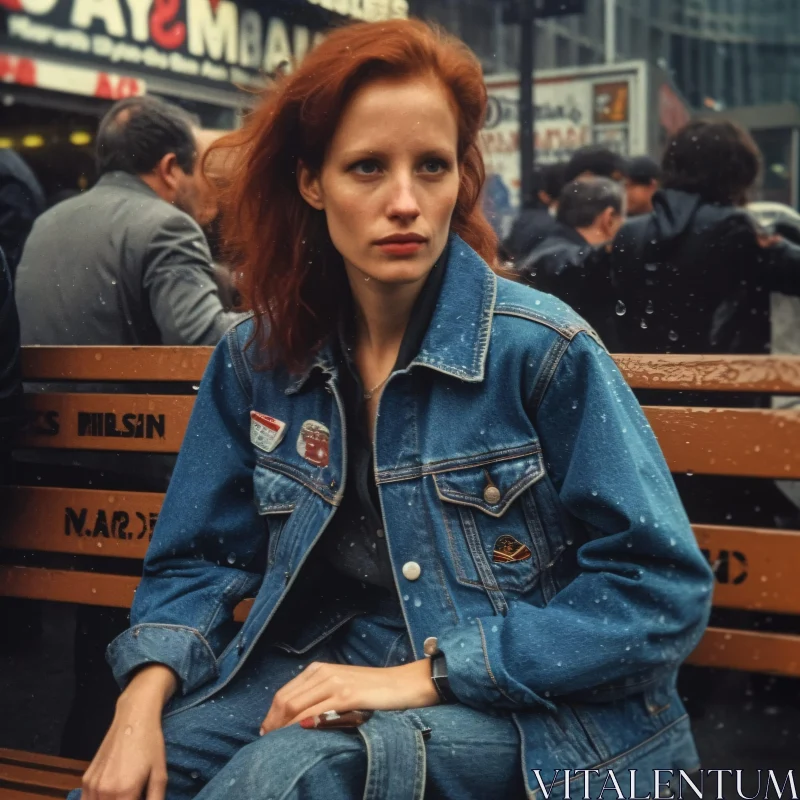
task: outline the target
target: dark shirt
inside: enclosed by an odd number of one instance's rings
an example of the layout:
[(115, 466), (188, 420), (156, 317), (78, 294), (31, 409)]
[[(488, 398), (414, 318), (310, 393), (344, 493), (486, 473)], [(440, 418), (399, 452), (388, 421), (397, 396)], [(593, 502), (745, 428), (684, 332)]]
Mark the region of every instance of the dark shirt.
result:
[[(346, 487), (342, 502), (322, 543), (323, 556), (341, 575), (394, 592), (396, 588), (386, 542), (378, 493), (374, 475), (373, 453), (367, 424), (363, 384), (352, 357), (353, 324), (352, 311), (346, 315), (340, 330), (338, 353), (340, 384), (346, 419), (348, 466)], [(446, 267), (446, 257), (443, 257), (430, 274), (414, 305), (392, 372), (406, 369), (419, 352), (437, 303)]]

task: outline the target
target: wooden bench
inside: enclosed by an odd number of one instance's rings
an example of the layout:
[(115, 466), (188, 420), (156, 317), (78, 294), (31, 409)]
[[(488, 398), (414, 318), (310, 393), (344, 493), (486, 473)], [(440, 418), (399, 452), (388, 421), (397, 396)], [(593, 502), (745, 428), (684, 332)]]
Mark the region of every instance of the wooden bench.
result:
[[(124, 485), (113, 491), (36, 486), (0, 488), (0, 508), (4, 509), (0, 545), (4, 552), (27, 551), (142, 560), (163, 500), (163, 494), (126, 491)], [(800, 479), (800, 411), (648, 406), (645, 410), (673, 472), (783, 479)], [(25, 395), (26, 410), (35, 422), (21, 434), (19, 444), (26, 448), (176, 453), (183, 438), (193, 402), (193, 393), (163, 395), (53, 392)], [(696, 538), (713, 564), (724, 554), (735, 554), (738, 573), (715, 586), (714, 605), (721, 608), (800, 615), (800, 586), (791, 567), (800, 562), (800, 531), (695, 525)], [(23, 371), (27, 381), (85, 383), (120, 382), (198, 384), (210, 353), (210, 348), (43, 347), (23, 349)], [(615, 358), (632, 388), (800, 395), (800, 358), (620, 355)], [(129, 608), (139, 578), (123, 574), (14, 565), (0, 562), (0, 596)], [(691, 664), (800, 677), (800, 636), (747, 630), (710, 628), (689, 660)], [(83, 763), (15, 751), (0, 751), (0, 798), (63, 796), (65, 787), (78, 785)], [(248, 609), (246, 602), (236, 610), (242, 620)]]

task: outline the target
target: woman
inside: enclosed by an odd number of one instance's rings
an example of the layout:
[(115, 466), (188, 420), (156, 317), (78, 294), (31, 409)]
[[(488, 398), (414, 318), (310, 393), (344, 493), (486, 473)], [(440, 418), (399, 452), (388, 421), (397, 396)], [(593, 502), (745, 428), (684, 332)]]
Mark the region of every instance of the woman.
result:
[[(521, 797), (544, 781), (552, 798), (565, 792), (563, 768), (694, 768), (697, 760), (687, 719), (674, 690), (675, 671), (703, 631), (711, 582), (651, 431), (617, 369), (580, 319), (554, 299), (497, 277), (487, 266), (497, 244), (477, 205), (484, 174), (477, 141), (487, 99), (478, 62), (460, 43), (417, 22), (397, 21), (348, 27), (331, 34), (228, 142), (242, 155), (227, 198), (227, 236), (247, 279), (254, 319), (231, 330), (211, 358), (148, 556), (129, 631), (112, 643), (108, 658), (124, 689), (112, 727), (84, 779), (84, 798), (163, 797), (178, 798), (320, 798)], [(330, 710), (376, 712), (356, 730), (310, 730), (297, 725)], [(243, 597), (256, 599), (238, 632), (231, 614)]]

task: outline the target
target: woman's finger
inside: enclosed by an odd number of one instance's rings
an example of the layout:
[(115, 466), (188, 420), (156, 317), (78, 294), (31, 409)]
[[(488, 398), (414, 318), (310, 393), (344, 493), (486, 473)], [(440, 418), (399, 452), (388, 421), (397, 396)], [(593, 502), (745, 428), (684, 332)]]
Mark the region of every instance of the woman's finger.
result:
[(337, 683), (329, 678), (304, 691), (296, 694), (288, 701), (274, 703), (263, 723), (261, 729), (262, 734), (283, 727), (292, 719), (296, 717), (305, 718), (307, 709), (318, 704), (327, 704), (326, 710), (339, 710), (335, 707), (337, 702), (341, 702), (336, 693)]

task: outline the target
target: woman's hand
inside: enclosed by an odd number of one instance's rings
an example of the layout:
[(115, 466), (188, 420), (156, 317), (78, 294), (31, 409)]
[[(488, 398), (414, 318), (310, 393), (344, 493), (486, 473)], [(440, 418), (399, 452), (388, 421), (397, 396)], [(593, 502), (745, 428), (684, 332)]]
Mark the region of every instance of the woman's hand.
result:
[(338, 712), (356, 710), (400, 710), (438, 705), (439, 698), (432, 680), (429, 659), (423, 659), (407, 665), (385, 668), (362, 667), (313, 662), (298, 676), (281, 688), (275, 695), (270, 709), (261, 726), (261, 735), (333, 709)]
[(167, 782), (166, 756), (161, 721), (163, 707), (176, 688), (177, 682), (173, 671), (161, 665), (144, 667), (134, 678), (118, 700), (113, 722), (100, 747), (83, 778), (82, 789), (82, 800), (164, 800)]

